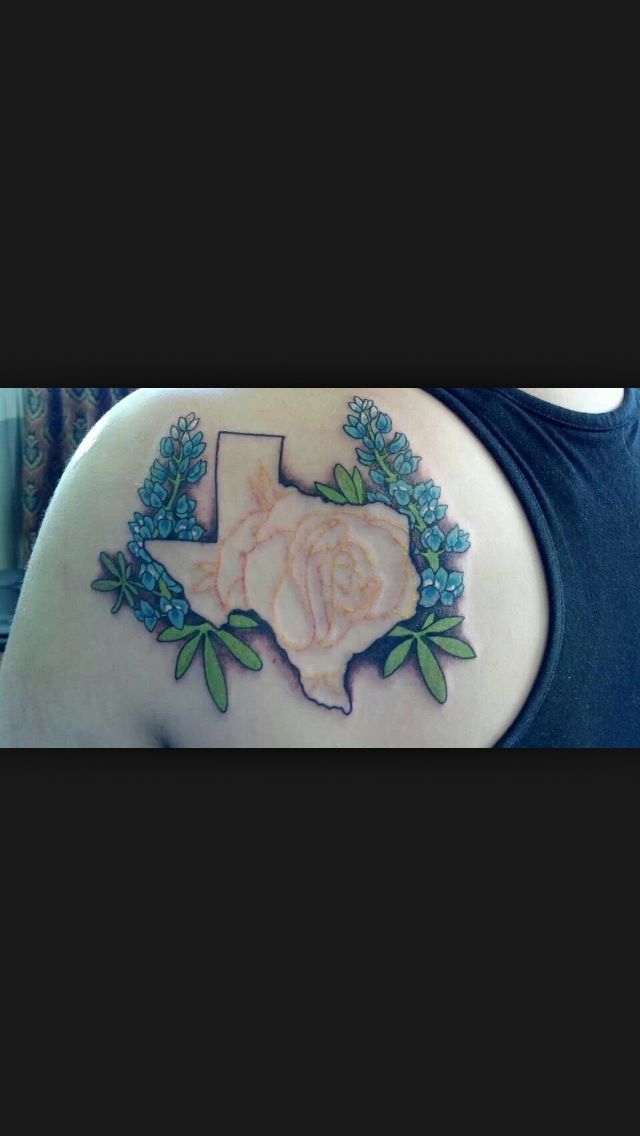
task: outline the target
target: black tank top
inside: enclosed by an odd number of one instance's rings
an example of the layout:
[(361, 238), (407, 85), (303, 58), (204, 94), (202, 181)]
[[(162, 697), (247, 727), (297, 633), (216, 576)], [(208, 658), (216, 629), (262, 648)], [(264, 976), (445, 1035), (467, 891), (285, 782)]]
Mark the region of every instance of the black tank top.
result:
[(638, 388), (627, 389), (623, 406), (609, 413), (591, 414), (560, 408), (513, 388), (424, 388), (453, 411), (471, 428), (498, 462), (521, 501), (537, 539), (546, 572), (551, 608), (550, 631), (544, 661), (525, 708), (498, 745), (507, 748), (636, 747), (640, 745), (640, 400)]

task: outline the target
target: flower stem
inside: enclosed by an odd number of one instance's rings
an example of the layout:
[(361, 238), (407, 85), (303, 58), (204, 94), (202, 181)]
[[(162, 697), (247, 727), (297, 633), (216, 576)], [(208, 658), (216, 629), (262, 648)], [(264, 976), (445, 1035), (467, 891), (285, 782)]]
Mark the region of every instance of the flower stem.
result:
[(426, 523), (420, 514), (414, 502), (411, 502), (409, 506), (409, 510), (415, 518), (417, 530), (421, 533), (426, 531), (428, 527)]
[(203, 635), (216, 630), (213, 625), (208, 622), (204, 622), (196, 625), (191, 625), (185, 624), (185, 629), (187, 629), (191, 632)]
[[(395, 484), (399, 480), (399, 476), (390, 467), (385, 455), (375, 450), (376, 459), (382, 471), (390, 484)], [(420, 533), (426, 531), (428, 527), (418, 510), (415, 502), (411, 502), (407, 507), (415, 521), (416, 527)], [(369, 428), (369, 434), (372, 441), (375, 439), (375, 434), (370, 426)]]
[(184, 479), (180, 474), (174, 483), (174, 489), (169, 502), (166, 508), (168, 512), (172, 509), (176, 501), (181, 487), (184, 481)]
[[(171, 511), (177, 499), (179, 491), (185, 479), (178, 471), (177, 479), (173, 482), (174, 488), (169, 502), (166, 507), (167, 511)], [(176, 464), (179, 465), (184, 458), (183, 447), (183, 442), (180, 445), (180, 456)]]

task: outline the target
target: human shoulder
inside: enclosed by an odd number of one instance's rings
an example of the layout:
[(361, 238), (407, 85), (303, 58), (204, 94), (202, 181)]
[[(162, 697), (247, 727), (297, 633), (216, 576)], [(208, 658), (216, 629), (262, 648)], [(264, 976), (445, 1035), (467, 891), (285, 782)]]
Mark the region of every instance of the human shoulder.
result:
[[(141, 388), (121, 401), (95, 425), (69, 461), (44, 518), (29, 564), (0, 677), (0, 744), (7, 746), (90, 746), (153, 745), (164, 736), (164, 716), (151, 689), (159, 671), (147, 658), (148, 642), (135, 637), (141, 623), (111, 617), (119, 596), (124, 600), (116, 615), (135, 612), (144, 593), (135, 585), (144, 563), (132, 554), (132, 522), (155, 511), (145, 489), (160, 467), (159, 443), (187, 417), (195, 421), (194, 405), (199, 409), (207, 435), (207, 459), (201, 467), (209, 476), (184, 482), (172, 505), (178, 505), (180, 495), (198, 501), (211, 524), (214, 493), (209, 485), (218, 426), (234, 429), (249, 421), (250, 392), (225, 388)], [(104, 566), (123, 562), (132, 584), (126, 589), (111, 588), (117, 577)], [(174, 507), (173, 537), (182, 521), (188, 526), (193, 516), (181, 517)]]
[[(518, 610), (507, 563), (526, 587), (531, 552), (517, 502), (479, 443), (446, 407), (416, 388), (242, 388), (143, 389), (126, 399), (97, 426), (70, 463), (42, 528), (17, 619), (9, 673), (32, 682), (40, 728), (54, 720), (58, 739), (67, 730), (73, 744), (121, 744), (129, 736), (151, 745), (166, 736), (174, 745), (343, 747), (493, 744), (525, 699), (541, 650), (538, 631), (494, 632), (495, 620)], [(42, 648), (35, 658), (32, 648), (35, 628)]]

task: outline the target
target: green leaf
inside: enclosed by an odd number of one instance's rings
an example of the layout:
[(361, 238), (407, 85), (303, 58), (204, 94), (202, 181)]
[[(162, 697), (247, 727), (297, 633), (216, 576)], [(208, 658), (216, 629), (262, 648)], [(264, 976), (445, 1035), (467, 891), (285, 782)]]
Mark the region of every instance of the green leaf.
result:
[(224, 645), (242, 665), (248, 669), (255, 671), (261, 670), (263, 665), (262, 661), (255, 651), (245, 643), (230, 633), (222, 630), (215, 629), (214, 634), (221, 640)]
[(99, 579), (91, 583), (91, 589), (101, 592), (106, 592), (118, 589), (121, 586), (118, 580), (113, 580)]
[(388, 633), (386, 637), (391, 637), (395, 638), (411, 636), (415, 633), (408, 628), (404, 626), (398, 625), (393, 630)]
[(351, 504), (358, 505), (358, 495), (352, 479), (348, 471), (340, 464), (336, 464), (334, 471), (334, 476), (339, 487), (347, 501)]
[(436, 574), (440, 567), (441, 554), (430, 551), (426, 551), (425, 555), (430, 568), (435, 572)]
[(432, 613), (428, 615), (421, 629), (423, 631), (431, 627), (435, 620), (435, 615)]
[(366, 489), (360, 470), (355, 466), (352, 477), (357, 496), (357, 503), (363, 506), (366, 502)]
[(124, 598), (129, 606), (133, 609), (135, 602), (135, 597), (133, 592), (128, 585), (124, 584), (122, 593)]
[(239, 614), (234, 614), (230, 616), (228, 623), (231, 627), (242, 629), (253, 629), (258, 627), (259, 623), (251, 617)]
[(421, 672), (426, 685), (433, 696), (441, 705), (447, 701), (447, 689), (445, 677), (437, 660), (430, 648), (424, 640), (418, 640), (418, 658)]
[(442, 633), (450, 630), (460, 625), (464, 621), (464, 617), (448, 617), (440, 620), (430, 625), (429, 635)]
[(201, 636), (196, 634), (192, 639), (187, 642), (180, 652), (177, 659), (175, 676), (178, 681), (185, 675), (193, 662), (200, 644)]
[(171, 594), (169, 589), (164, 579), (160, 577), (159, 582), (159, 588), (161, 596), (165, 599), (170, 600), (171, 598)]
[(347, 503), (346, 498), (340, 493), (332, 487), (316, 482), (315, 485), (317, 490), (320, 495), (330, 502), (343, 505)]
[(182, 630), (172, 627), (167, 628), (157, 637), (157, 641), (164, 643), (181, 641), (201, 630), (193, 625), (189, 626), (185, 626)]
[(120, 551), (117, 556), (119, 570), (122, 577), (125, 577), (126, 569), (127, 565), (123, 553)]
[(126, 566), (125, 577), (127, 581), (129, 581), (132, 573), (132, 564), (131, 566), (130, 564)]
[(114, 615), (118, 614), (123, 604), (124, 600), (124, 594), (122, 589), (111, 611)]
[(224, 713), (228, 707), (228, 693), (225, 678), (212, 641), (211, 635), (207, 635), (204, 644), (205, 674), (208, 690), (217, 708)]
[(115, 577), (119, 577), (120, 573), (116, 564), (106, 552), (102, 552), (100, 555), (100, 559), (104, 567)]
[(415, 641), (415, 638), (410, 638), (396, 647), (389, 655), (385, 663), (384, 672), (384, 677), (387, 678), (393, 674), (401, 667), (408, 657)]
[(459, 639), (452, 637), (429, 636), (429, 642), (434, 644), (441, 650), (452, 656), (462, 659), (474, 659), (477, 657), (475, 652), (469, 644)]

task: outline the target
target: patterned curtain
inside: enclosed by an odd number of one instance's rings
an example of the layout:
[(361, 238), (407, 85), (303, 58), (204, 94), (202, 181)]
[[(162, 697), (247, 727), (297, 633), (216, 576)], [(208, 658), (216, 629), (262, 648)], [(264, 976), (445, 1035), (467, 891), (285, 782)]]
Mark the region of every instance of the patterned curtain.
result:
[(44, 514), (67, 463), (90, 429), (110, 408), (136, 388), (51, 388), (33, 387), (24, 389), (24, 412), (22, 446), (23, 559), (25, 566), (33, 549)]
[(17, 570), (21, 562), (20, 552), (22, 524), (21, 495), (20, 491), (21, 475), (21, 430), (23, 415), (23, 388), (0, 387), (0, 574)]

